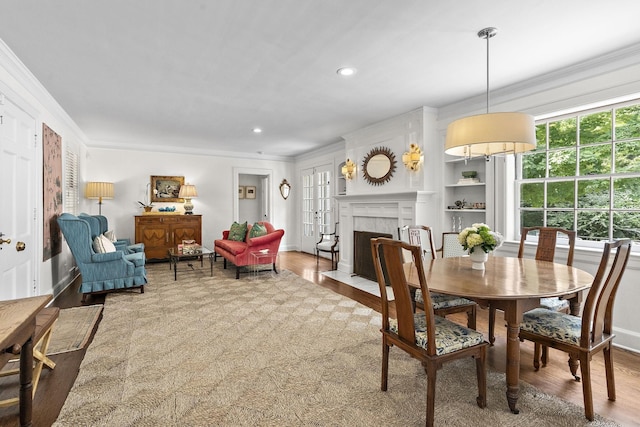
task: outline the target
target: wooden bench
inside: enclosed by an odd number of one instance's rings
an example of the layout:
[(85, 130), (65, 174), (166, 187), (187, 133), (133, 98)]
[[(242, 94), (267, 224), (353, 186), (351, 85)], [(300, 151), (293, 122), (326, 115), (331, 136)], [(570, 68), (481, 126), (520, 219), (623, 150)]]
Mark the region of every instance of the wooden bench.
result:
[[(33, 374), (33, 397), (35, 395), (41, 372), (44, 365), (51, 369), (55, 369), (55, 362), (46, 356), (54, 326), (59, 316), (60, 309), (57, 307), (45, 307), (36, 315), (36, 326), (33, 341), (35, 344), (33, 348), (34, 369)], [(19, 403), (19, 397), (0, 400), (0, 408), (14, 405)], [(0, 377), (18, 374), (20, 369), (13, 369), (0, 372)], [(19, 351), (13, 353), (18, 355)]]

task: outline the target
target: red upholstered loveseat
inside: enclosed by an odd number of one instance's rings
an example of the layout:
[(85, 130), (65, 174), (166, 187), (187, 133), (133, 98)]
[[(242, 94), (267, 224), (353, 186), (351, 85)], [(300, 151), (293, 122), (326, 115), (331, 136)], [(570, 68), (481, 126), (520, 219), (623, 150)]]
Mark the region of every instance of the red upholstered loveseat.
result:
[(249, 238), (250, 232), (252, 225), (248, 225), (246, 236), (244, 241), (228, 240), (229, 230), (223, 231), (222, 239), (214, 240), (214, 246), (215, 250), (214, 261), (219, 256), (224, 257), (224, 268), (226, 269), (228, 260), (236, 266), (236, 279), (238, 279), (241, 267), (255, 264), (255, 258), (250, 254), (261, 252), (260, 259), (260, 264), (272, 263), (273, 269), (277, 274), (276, 263), (277, 255), (279, 248), (280, 242), (284, 233), (284, 229), (275, 229), (271, 223), (264, 221), (258, 222), (266, 227), (267, 234), (262, 236)]

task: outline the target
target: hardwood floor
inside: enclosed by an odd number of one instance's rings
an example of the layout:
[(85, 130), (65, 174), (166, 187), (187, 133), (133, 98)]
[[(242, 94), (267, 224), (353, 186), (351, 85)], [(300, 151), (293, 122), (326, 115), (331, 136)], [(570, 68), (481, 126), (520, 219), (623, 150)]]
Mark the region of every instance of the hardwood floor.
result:
[[(640, 413), (636, 400), (640, 393), (640, 354), (615, 348), (614, 358), (617, 399), (614, 403), (607, 400), (605, 375), (602, 354), (597, 355), (592, 362), (592, 380), (596, 413), (614, 420), (624, 426), (640, 426)], [(33, 405), (33, 423), (34, 427), (49, 426), (55, 421), (76, 378), (85, 350), (51, 356), (57, 365), (53, 371), (43, 370)], [(521, 344), (521, 365), (520, 378), (545, 392), (583, 406), (581, 383), (574, 381), (568, 370), (566, 354), (550, 349), (550, 363), (536, 373), (532, 366), (533, 344), (526, 342)], [(279, 267), (291, 271), (308, 280), (359, 302), (380, 312), (380, 303), (377, 297), (326, 277), (320, 273), (331, 268), (329, 260), (322, 259), (318, 266), (313, 255), (296, 252), (280, 252)], [(500, 327), (502, 320), (498, 311), (495, 346), (489, 349), (487, 362), (490, 369), (505, 372), (505, 329)], [(54, 301), (53, 305), (64, 308), (82, 305), (81, 296), (76, 292), (79, 284), (75, 283)], [(19, 426), (18, 406), (0, 409), (0, 426)], [(0, 400), (14, 395), (18, 391), (17, 376), (0, 380)], [(488, 327), (488, 311), (480, 309), (477, 316), (477, 329), (486, 334)], [(104, 296), (89, 298), (86, 304), (104, 303)], [(449, 317), (465, 324), (466, 320), (462, 314)], [(514, 417), (527, 415), (523, 413)]]

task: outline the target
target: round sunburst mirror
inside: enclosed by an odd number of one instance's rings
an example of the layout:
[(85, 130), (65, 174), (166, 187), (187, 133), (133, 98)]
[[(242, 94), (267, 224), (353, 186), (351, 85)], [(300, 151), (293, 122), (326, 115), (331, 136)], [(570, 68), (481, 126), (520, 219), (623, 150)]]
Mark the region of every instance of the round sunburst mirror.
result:
[(396, 168), (396, 163), (395, 156), (388, 147), (378, 147), (372, 149), (364, 158), (362, 166), (363, 176), (368, 183), (372, 185), (382, 185), (390, 180)]

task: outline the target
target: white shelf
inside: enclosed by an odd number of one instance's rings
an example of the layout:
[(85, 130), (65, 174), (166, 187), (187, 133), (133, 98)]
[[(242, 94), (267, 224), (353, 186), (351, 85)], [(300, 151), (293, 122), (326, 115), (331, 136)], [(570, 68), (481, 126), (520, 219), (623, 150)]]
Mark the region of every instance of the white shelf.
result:
[(487, 185), (483, 182), (478, 182), (480, 183), (459, 184), (448, 184), (444, 186), (448, 188), (463, 187), (482, 186), (483, 186)]
[(446, 212), (463, 212), (468, 213), (466, 212), (475, 213), (484, 213), (487, 211), (484, 209), (445, 209)]

